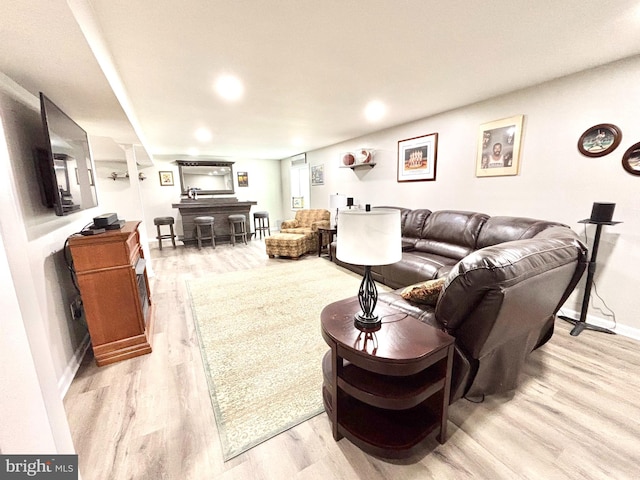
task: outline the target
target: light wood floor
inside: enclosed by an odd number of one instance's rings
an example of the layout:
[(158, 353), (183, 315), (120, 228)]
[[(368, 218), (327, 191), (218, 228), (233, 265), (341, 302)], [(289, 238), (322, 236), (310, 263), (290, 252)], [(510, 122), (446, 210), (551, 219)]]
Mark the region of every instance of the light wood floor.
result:
[(640, 353), (638, 342), (619, 336), (586, 331), (578, 337), (569, 337), (569, 325), (559, 319), (555, 335), (547, 345), (532, 354), (518, 390), (510, 395), (489, 397), (480, 405), (461, 399), (450, 408), (449, 439), (443, 446), (434, 441), (425, 452), (407, 461), (388, 461), (368, 456), (344, 439), (334, 442), (324, 413), (280, 435), (227, 462), (223, 461), (185, 286), (185, 279), (213, 273), (244, 269), (292, 260), (267, 259), (262, 241), (254, 240), (247, 246), (220, 245), (215, 249), (177, 248), (151, 249), (155, 275), (151, 281), (156, 312), (153, 354), (98, 368), (88, 353), (66, 397), (65, 404), (84, 480), (125, 479), (400, 479), (633, 479), (640, 477)]

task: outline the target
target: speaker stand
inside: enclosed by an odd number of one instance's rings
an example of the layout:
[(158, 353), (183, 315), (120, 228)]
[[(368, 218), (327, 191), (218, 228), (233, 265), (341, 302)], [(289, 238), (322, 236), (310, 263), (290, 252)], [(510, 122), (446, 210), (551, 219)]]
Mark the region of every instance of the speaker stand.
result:
[(621, 223), (612, 221), (606, 222), (602, 222), (585, 219), (577, 223), (587, 223), (596, 225), (596, 229), (592, 251), (587, 270), (587, 277), (580, 315), (578, 320), (566, 316), (560, 315), (557, 317), (575, 325), (569, 334), (572, 336), (577, 336), (585, 329), (611, 334), (615, 334), (615, 332), (606, 328), (593, 325), (586, 322), (586, 318), (589, 305), (590, 295), (596, 268), (596, 261), (602, 227), (604, 225), (615, 225)]

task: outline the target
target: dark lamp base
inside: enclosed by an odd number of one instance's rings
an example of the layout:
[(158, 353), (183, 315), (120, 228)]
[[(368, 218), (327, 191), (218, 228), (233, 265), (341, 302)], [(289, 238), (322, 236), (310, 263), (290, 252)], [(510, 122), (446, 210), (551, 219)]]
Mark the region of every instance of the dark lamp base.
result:
[(363, 312), (354, 315), (354, 326), (358, 329), (364, 332), (373, 332), (378, 331), (381, 327), (381, 321), (377, 315), (365, 316), (367, 315)]

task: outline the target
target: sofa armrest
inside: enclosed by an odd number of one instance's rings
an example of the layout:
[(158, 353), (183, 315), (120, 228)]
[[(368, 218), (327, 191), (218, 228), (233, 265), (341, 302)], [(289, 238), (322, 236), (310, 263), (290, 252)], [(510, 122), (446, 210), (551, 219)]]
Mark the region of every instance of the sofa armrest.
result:
[(328, 220), (316, 220), (318, 221), (313, 221), (311, 224), (311, 228), (312, 232), (317, 232), (319, 227), (324, 228), (330, 228), (330, 221)]
[(295, 219), (288, 219), (290, 220), (286, 220), (281, 223), (281, 229), (297, 228), (300, 226), (298, 221)]
[[(484, 248), (470, 254), (455, 265), (449, 274), (436, 308), (436, 318), (454, 336), (464, 330), (472, 328), (475, 336), (473, 350), (480, 350), (494, 327), (503, 321), (507, 322), (506, 329), (499, 336), (504, 337), (516, 333), (518, 327), (526, 329), (526, 321), (536, 317), (537, 321), (545, 320), (561, 306), (560, 302), (573, 290), (584, 269), (583, 259), (586, 252), (580, 241), (572, 237), (537, 238), (507, 242), (494, 246)], [(510, 306), (509, 297), (524, 288), (525, 299)]]

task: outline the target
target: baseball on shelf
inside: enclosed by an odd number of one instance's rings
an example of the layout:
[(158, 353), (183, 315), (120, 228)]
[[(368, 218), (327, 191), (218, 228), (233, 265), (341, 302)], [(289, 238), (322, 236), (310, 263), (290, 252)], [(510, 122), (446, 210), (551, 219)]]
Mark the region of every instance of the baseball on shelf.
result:
[(355, 163), (355, 159), (354, 155), (350, 153), (347, 153), (343, 155), (343, 161), (344, 165), (348, 165), (346, 166), (352, 165)]

